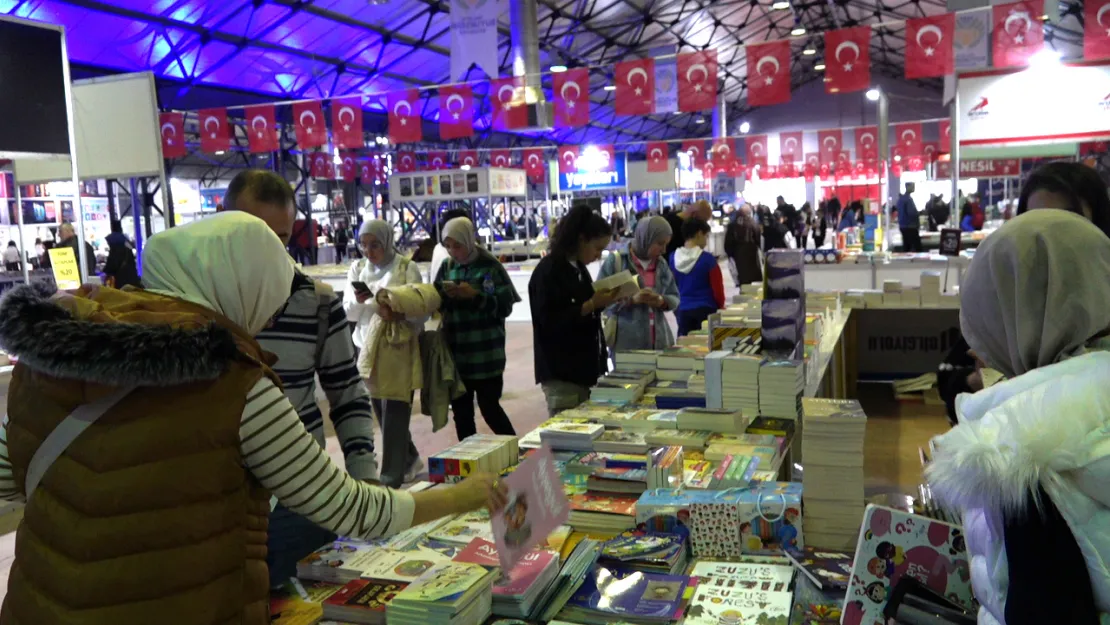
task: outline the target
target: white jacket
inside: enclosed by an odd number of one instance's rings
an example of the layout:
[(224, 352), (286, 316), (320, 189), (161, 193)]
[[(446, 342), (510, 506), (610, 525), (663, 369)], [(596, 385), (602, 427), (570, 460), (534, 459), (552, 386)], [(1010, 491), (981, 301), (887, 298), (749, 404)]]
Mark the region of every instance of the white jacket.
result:
[(1026, 373), (977, 393), (960, 395), (955, 403), (960, 425), (936, 439), (936, 454), (925, 474), (937, 497), (957, 508), (963, 515), (973, 588), (981, 606), (978, 623), (986, 625), (1004, 625), (1008, 578), (1002, 515), (1039, 514), (1035, 509), (1027, 509), (1028, 494), (1041, 484), (1068, 524), (1085, 558), (1097, 609), (1110, 613), (1110, 464), (1110, 352), (1094, 352)]
[[(363, 258), (353, 263), (348, 271), (347, 285), (344, 291), (343, 305), (349, 321), (355, 323), (353, 338), (354, 344), (360, 349), (365, 347), (369, 332), (370, 323), (378, 312), (378, 302), (372, 297), (363, 303), (358, 303), (351, 283), (355, 281), (364, 282), (375, 295), (382, 288), (407, 284), (418, 284), (423, 282), (417, 263), (397, 253), (386, 271), (375, 278), (377, 272), (367, 259)], [(407, 319), (416, 327), (422, 327), (427, 318), (420, 319)], [(403, 275), (399, 275), (397, 270), (402, 261), (408, 267)]]

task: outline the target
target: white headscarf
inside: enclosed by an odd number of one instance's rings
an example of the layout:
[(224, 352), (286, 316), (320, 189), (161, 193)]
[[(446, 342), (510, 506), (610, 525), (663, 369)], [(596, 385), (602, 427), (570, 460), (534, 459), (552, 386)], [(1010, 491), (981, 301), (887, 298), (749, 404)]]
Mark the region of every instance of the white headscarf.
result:
[(294, 270), (284, 246), (265, 222), (245, 212), (229, 211), (166, 230), (152, 237), (143, 250), (143, 281), (147, 290), (183, 299), (220, 313), (253, 336), (261, 332), (290, 296)]
[(384, 253), (383, 262), (379, 265), (374, 265), (380, 269), (389, 266), (396, 256), (396, 249), (394, 245), (394, 232), (392, 227), (386, 221), (377, 219), (363, 221), (358, 233), (359, 246), (362, 244), (362, 237), (368, 234), (373, 235), (376, 240), (382, 245)]
[(471, 220), (465, 217), (457, 217), (448, 221), (443, 227), (442, 234), (443, 239), (450, 238), (459, 243), (467, 250), (468, 256), (461, 264), (466, 265), (476, 260), (480, 252), (479, 248), (476, 241), (476, 235), (474, 225)]

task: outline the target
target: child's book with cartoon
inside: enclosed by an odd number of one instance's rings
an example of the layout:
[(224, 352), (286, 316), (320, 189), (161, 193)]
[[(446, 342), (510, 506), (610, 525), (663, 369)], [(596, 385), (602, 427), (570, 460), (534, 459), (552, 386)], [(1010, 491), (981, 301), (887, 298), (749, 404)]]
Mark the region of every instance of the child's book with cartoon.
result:
[(621, 617), (626, 617), (647, 623), (667, 623), (680, 617), (683, 610), (685, 590), (690, 583), (689, 577), (648, 573), (598, 566), (587, 575), (583, 583), (568, 602), (560, 616), (573, 619), (577, 616), (593, 617), (604, 616), (614, 620)]
[(546, 445), (538, 451), (532, 454), (511, 474), (503, 479), (507, 492), (507, 504), (491, 520), (494, 539), (503, 571), (511, 571), (522, 556), (544, 541), (549, 534), (568, 519), (570, 505), (563, 488), (560, 476), (556, 471), (551, 451)]
[(462, 514), (427, 535), (428, 537), (441, 541), (466, 545), (475, 537), (492, 540), (492, 533), (490, 523), (490, 516), (488, 510), (482, 509)]
[(789, 592), (778, 592), (759, 589), (749, 589), (739, 586), (730, 587), (718, 584), (705, 584), (700, 580), (694, 591), (694, 596), (683, 624), (688, 625), (763, 625), (767, 623), (787, 623), (793, 604), (793, 595)]
[(455, 554), (448, 555), (440, 551), (429, 549), (416, 549), (404, 551), (400, 551), (385, 549), (377, 549), (368, 561), (364, 563), (361, 578), (388, 581), (411, 582), (416, 579), (435, 566), (450, 561)]
[(837, 589), (842, 591), (847, 589), (849, 584), (853, 561), (853, 556), (852, 552), (816, 548), (812, 547), (806, 547), (800, 550), (788, 549), (784, 552), (798, 570), (806, 576), (819, 588), (824, 590)]
[(875, 622), (884, 622), (883, 609), (893, 588), (904, 575), (910, 575), (936, 592), (969, 609), (974, 607), (965, 537), (960, 527), (929, 518), (871, 504), (866, 508), (852, 568), (851, 578), (841, 620), (842, 625), (870, 625)]

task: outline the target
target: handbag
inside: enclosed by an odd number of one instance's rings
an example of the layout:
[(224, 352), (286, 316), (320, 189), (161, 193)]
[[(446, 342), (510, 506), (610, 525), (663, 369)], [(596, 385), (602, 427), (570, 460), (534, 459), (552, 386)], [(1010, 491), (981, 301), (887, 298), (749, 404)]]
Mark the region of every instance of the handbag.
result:
[[(605, 317), (603, 328), (603, 332), (605, 344), (611, 349), (615, 349), (617, 338), (617, 314), (610, 314)], [(618, 251), (615, 258), (613, 274), (619, 273), (622, 269), (622, 258), (620, 252)]]

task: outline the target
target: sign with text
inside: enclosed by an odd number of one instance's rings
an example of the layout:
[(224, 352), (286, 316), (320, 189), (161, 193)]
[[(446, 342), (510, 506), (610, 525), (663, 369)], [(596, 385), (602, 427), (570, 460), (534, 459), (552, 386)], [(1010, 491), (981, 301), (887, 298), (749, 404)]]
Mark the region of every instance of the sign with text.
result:
[(573, 191), (627, 188), (626, 154), (619, 152), (613, 155), (612, 171), (603, 171), (599, 168), (595, 169), (587, 169), (582, 166), (585, 159), (578, 159), (579, 167), (578, 171), (559, 174), (559, 187), (562, 192)]
[(913, 377), (935, 371), (961, 336), (958, 309), (854, 309), (851, 314), (856, 325), (858, 375), (861, 380), (882, 380)]
[(939, 254), (946, 256), (959, 256), (961, 245), (961, 230), (957, 229), (946, 229), (941, 230), (939, 245)]
[(73, 249), (69, 247), (61, 247), (48, 250), (57, 289), (62, 291), (79, 289), (82, 283), (77, 259), (75, 257)]
[[(984, 178), (1018, 176), (1021, 170), (1021, 159), (965, 159), (960, 161), (960, 179), (983, 177)], [(936, 179), (947, 179), (951, 177), (952, 166), (950, 161), (937, 161), (936, 166)]]

